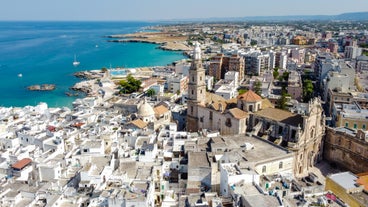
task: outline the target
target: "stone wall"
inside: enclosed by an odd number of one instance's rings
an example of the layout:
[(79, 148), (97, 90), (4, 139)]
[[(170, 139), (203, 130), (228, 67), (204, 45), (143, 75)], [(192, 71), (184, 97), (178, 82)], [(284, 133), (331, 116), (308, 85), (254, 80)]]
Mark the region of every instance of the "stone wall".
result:
[(323, 155), (326, 160), (338, 166), (346, 169), (354, 173), (359, 173), (368, 172), (368, 142), (364, 139), (359, 138), (355, 135), (339, 131), (328, 127), (326, 130), (326, 135), (324, 145), (324, 151)]

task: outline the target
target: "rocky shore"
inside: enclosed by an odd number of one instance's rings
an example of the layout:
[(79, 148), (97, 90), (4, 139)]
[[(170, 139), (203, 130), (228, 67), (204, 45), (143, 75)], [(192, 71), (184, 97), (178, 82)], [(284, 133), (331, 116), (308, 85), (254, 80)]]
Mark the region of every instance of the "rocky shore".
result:
[(85, 79), (89, 79), (87, 80), (93, 79), (102, 78), (104, 73), (100, 70), (97, 70), (93, 71), (82, 71), (74, 73), (73, 75), (78, 78)]
[(28, 90), (33, 91), (50, 91), (55, 89), (56, 88), (55, 84), (40, 84), (42, 85), (36, 84), (38, 85), (32, 85), (27, 87)]
[(137, 42), (148, 43), (159, 44), (160, 49), (176, 51), (189, 51), (193, 49), (187, 45), (186, 41), (188, 37), (185, 35), (179, 33), (173, 32), (142, 32), (138, 33), (131, 34), (115, 35), (110, 35), (106, 37), (110, 38), (109, 42)]
[(86, 96), (93, 95), (91, 94), (93, 91), (92, 87), (95, 81), (96, 80), (87, 80), (89, 81), (84, 81), (76, 83), (73, 87), (69, 88), (74, 91), (79, 91), (84, 93), (88, 95)]

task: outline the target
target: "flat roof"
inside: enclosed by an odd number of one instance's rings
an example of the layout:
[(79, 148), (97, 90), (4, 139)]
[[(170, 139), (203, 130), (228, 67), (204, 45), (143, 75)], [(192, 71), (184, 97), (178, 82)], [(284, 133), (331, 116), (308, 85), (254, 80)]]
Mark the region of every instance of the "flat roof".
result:
[(235, 193), (243, 195), (243, 196), (245, 200), (250, 206), (265, 207), (279, 207), (280, 205), (279, 201), (278, 201), (277, 197), (274, 196), (264, 195), (260, 193), (259, 192), (254, 185), (250, 184), (246, 184), (242, 186), (235, 186), (233, 187)]
[(207, 158), (207, 153), (205, 152), (189, 152), (188, 157), (188, 167), (208, 167), (210, 166), (209, 162)]
[[(278, 159), (282, 157), (288, 156), (292, 157), (293, 156), (291, 152), (266, 140), (261, 138), (253, 137), (242, 135), (237, 135), (233, 136), (227, 136), (223, 139), (232, 139), (241, 148), (237, 148), (224, 153), (231, 161), (231, 162), (235, 162), (240, 161), (240, 168), (243, 169), (249, 167), (253, 168), (256, 164), (264, 161), (268, 161), (274, 159)], [(254, 146), (251, 150), (246, 150), (246, 145), (250, 144)]]
[(329, 178), (334, 181), (334, 182), (338, 184), (345, 189), (348, 189), (357, 188), (356, 184), (355, 186), (356, 181), (358, 178), (357, 176), (350, 172), (341, 172), (343, 173), (339, 173), (331, 175)]

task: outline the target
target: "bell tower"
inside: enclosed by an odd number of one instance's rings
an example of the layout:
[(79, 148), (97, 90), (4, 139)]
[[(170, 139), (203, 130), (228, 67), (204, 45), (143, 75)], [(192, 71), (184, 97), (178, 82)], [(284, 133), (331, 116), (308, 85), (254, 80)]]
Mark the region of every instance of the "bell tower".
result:
[(198, 42), (196, 42), (193, 54), (191, 66), (189, 70), (188, 96), (187, 121), (187, 131), (197, 132), (199, 130), (198, 126), (199, 124), (198, 109), (200, 106), (204, 106), (206, 98), (205, 70), (202, 65), (201, 52), (200, 46)]

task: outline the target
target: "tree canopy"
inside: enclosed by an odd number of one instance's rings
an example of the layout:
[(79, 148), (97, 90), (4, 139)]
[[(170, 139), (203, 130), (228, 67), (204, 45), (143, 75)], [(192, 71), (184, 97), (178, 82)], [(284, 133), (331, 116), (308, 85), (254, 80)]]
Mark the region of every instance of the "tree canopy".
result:
[(137, 79), (135, 79), (130, 73), (125, 80), (121, 80), (119, 83), (121, 90), (120, 88), (120, 93), (131, 93), (139, 91), (139, 90), (141, 87), (141, 81)]
[(239, 89), (238, 92), (239, 95), (246, 93), (248, 90), (244, 89)]
[(156, 91), (152, 88), (148, 89), (146, 92), (147, 96), (151, 97), (155, 95), (156, 95)]
[(277, 79), (279, 75), (278, 68), (279, 67), (275, 67), (273, 73), (273, 78), (276, 79)]
[(257, 80), (258, 81), (255, 81), (253, 89), (254, 91), (257, 95), (261, 96), (262, 92), (262, 88), (261, 90), (262, 85), (261, 81)]
[(303, 101), (305, 102), (309, 102), (310, 100), (313, 96), (314, 91), (314, 87), (312, 81), (308, 79), (306, 79), (303, 84)]
[(281, 97), (277, 102), (277, 103), (276, 107), (281, 109), (286, 110), (287, 108), (287, 97), (290, 96), (287, 92), (287, 90), (285, 86), (283, 86), (282, 89), (281, 93)]

